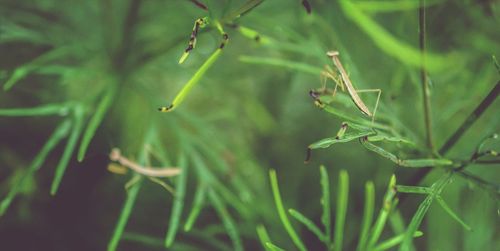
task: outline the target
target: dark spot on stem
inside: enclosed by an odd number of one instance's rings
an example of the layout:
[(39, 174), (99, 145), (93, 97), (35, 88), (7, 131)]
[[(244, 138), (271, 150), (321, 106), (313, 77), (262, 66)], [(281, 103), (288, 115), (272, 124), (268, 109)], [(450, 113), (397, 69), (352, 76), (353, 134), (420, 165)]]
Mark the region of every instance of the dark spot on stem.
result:
[(304, 164), (308, 164), (310, 161), (312, 153), (312, 149), (308, 147), (306, 153), (306, 157), (304, 161)]
[(310, 3), (306, 0), (302, 0), (302, 4), (306, 10), (308, 14), (310, 14), (312, 9), (311, 10), (311, 6)]
[(189, 0), (198, 7), (206, 11), (208, 11), (207, 5), (206, 7), (203, 3), (202, 3), (196, 0)]

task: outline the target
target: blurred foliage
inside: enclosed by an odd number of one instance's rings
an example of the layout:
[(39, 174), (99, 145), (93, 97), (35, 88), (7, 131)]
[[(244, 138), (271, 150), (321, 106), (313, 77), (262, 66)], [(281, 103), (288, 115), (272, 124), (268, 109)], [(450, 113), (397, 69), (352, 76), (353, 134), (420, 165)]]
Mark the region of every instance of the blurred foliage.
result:
[[(489, 136), (499, 132), (499, 73), (491, 56), (500, 56), (500, 6), (498, 1), (402, 0), (289, 1), (285, 0), (142, 0), (114, 1), (0, 0), (0, 12), (0, 108), (0, 237), (2, 250), (165, 250), (251, 250), (307, 249), (384, 250), (398, 244), (401, 250), (493, 250), (500, 245), (498, 140)], [(320, 108), (308, 93), (321, 87), (320, 74), (324, 66), (332, 63), (324, 52), (336, 49), (356, 89), (382, 89), (382, 93), (374, 124), (358, 110), (347, 94), (339, 91), (335, 97), (322, 95)], [(105, 170), (110, 162), (108, 153), (117, 146), (125, 156), (144, 166), (181, 166), (182, 175), (155, 181), (130, 171), (125, 177)], [(425, 5), (427, 30), (425, 66), (430, 83), (432, 131), (435, 150), (426, 145), (420, 74), (422, 64), (418, 29), (420, 4)], [(196, 46), (182, 65), (178, 63), (186, 48), (196, 18), (209, 17), (210, 23), (198, 32)], [(160, 113), (157, 108), (171, 103), (181, 93), (185, 94), (182, 104), (170, 113)], [(374, 94), (359, 94), (372, 111), (376, 100)], [(347, 132), (336, 139), (342, 121), (352, 123)], [(427, 166), (435, 166), (422, 182), (416, 178)], [(314, 149), (310, 164), (302, 164), (308, 149)], [(222, 30), (228, 34), (230, 40), (221, 51)], [(436, 150), (455, 137), (447, 152)], [(174, 195), (157, 185), (162, 183), (175, 189)], [(382, 201), (389, 179), (388, 200)], [(457, 137), (451, 136), (460, 128), (466, 128)], [(472, 113), (482, 103), (483, 113)], [(196, 77), (185, 93), (184, 85)], [(268, 169), (274, 170), (269, 184)], [(285, 216), (288, 226), (281, 226)]]

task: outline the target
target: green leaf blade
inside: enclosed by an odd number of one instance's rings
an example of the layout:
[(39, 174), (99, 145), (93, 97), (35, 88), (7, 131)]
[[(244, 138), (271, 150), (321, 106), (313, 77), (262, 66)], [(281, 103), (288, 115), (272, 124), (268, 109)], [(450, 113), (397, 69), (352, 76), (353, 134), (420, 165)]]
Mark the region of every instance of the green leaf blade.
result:
[(176, 188), (176, 195), (173, 202), (172, 207), (168, 228), (165, 238), (165, 247), (170, 247), (173, 243), (178, 230), (180, 220), (182, 213), (187, 184), (188, 167), (187, 160), (185, 154), (181, 154), (179, 160), (179, 165), (181, 169), (181, 173), (178, 177)]
[(34, 172), (40, 168), (49, 154), (62, 140), (69, 133), (71, 126), (71, 122), (68, 120), (66, 120), (58, 126), (42, 148), (31, 163), (23, 177), (10, 189), (7, 195), (0, 203), (0, 217), (4, 214), (9, 207), (11, 203), (16, 196), (24, 185), (28, 177), (34, 174)]
[(291, 216), (304, 225), (308, 229), (317, 236), (320, 241), (324, 241), (326, 240), (325, 236), (326, 237), (321, 231), (313, 222), (313, 221), (308, 218), (301, 213), (293, 209), (289, 209), (288, 211)]
[(299, 250), (303, 251), (307, 250), (305, 246), (293, 228), (288, 218), (283, 205), (279, 189), (276, 172), (273, 168), (269, 172), (270, 181), (276, 207), (280, 218), (286, 230), (293, 242)]
[(56, 168), (55, 175), (52, 182), (51, 187), (50, 193), (53, 197), (56, 194), (66, 169), (68, 165), (77, 143), (78, 139), (80, 136), (83, 127), (83, 123), (84, 109), (82, 105), (77, 105), (74, 109), (74, 120), (72, 132), (70, 134), (65, 148), (62, 156)]
[(325, 167), (322, 164), (320, 167), (320, 172), (321, 176), (320, 181), (322, 189), (322, 193), (321, 202), (323, 208), (322, 209), (322, 215), (321, 220), (323, 224), (325, 230), (324, 237), (325, 237), (324, 242), (326, 243), (327, 247), (328, 248), (331, 244), (331, 219), (330, 196), (330, 190), (329, 179), (328, 174)]
[(334, 250), (341, 251), (343, 246), (344, 231), (344, 227), (346, 219), (347, 209), (348, 204), (349, 184), (349, 178), (348, 174), (345, 170), (341, 170), (339, 176), (339, 182), (337, 198), (337, 204), (335, 224), (334, 243)]
[(77, 158), (79, 162), (83, 161), (88, 148), (93, 138), (105, 115), (109, 108), (112, 104), (115, 96), (116, 91), (116, 87), (113, 86), (105, 93), (94, 114), (89, 122), (88, 126), (83, 134), (82, 140), (79, 147)]
[(217, 194), (216, 194), (214, 190), (210, 189), (208, 193), (209, 198), (222, 221), (223, 224), (233, 244), (234, 251), (243, 251), (243, 248), (239, 232), (237, 227), (226, 208), (224, 204)]
[(362, 221), (360, 234), (359, 241), (357, 249), (359, 251), (365, 250), (368, 238), (369, 231), (372, 223), (375, 204), (375, 192), (374, 183), (370, 181), (365, 183), (365, 196), (363, 216)]

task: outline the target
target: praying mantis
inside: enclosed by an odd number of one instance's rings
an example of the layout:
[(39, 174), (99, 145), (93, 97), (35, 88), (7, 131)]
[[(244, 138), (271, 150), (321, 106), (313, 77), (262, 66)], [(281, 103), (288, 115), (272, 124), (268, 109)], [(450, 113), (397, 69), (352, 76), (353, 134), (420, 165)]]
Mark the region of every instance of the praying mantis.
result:
[[(340, 85), (341, 90), (347, 92), (350, 98), (357, 108), (365, 115), (371, 118), (371, 126), (367, 126), (356, 123), (343, 122), (335, 137), (323, 139), (308, 146), (305, 163), (308, 163), (311, 157), (311, 152), (313, 149), (326, 148), (336, 143), (343, 143), (358, 139), (361, 144), (367, 149), (378, 154), (400, 166), (414, 168), (419, 168), (433, 166), (451, 166), (455, 164), (453, 161), (447, 159), (439, 158), (407, 159), (401, 159), (394, 154), (389, 152), (381, 147), (375, 145), (370, 142), (379, 141), (386, 141), (414, 145), (413, 143), (400, 137), (393, 137), (381, 131), (375, 130), (374, 120), (382, 91), (381, 89), (368, 89), (356, 90), (353, 85), (339, 58), (339, 51), (327, 51), (327, 56), (331, 58), (337, 70), (337, 73), (327, 65), (321, 73), (321, 79), (323, 86), (319, 91), (311, 90), (309, 94), (315, 101), (316, 105), (323, 109), (327, 106), (320, 100), (321, 96), (327, 93), (326, 83), (327, 79), (332, 79), (336, 84), (332, 93), (332, 97), (336, 96), (337, 89)], [(358, 94), (363, 92), (377, 92), (377, 98), (373, 112), (370, 111)], [(353, 133), (346, 133), (349, 126), (358, 131)], [(386, 129), (377, 125), (378, 129)]]
[[(108, 165), (108, 170), (113, 173), (122, 175), (126, 173), (128, 168), (141, 175), (146, 177), (152, 181), (158, 184), (164, 188), (170, 193), (175, 194), (173, 188), (169, 185), (161, 180), (159, 179), (162, 178), (171, 177), (179, 175), (181, 173), (181, 169), (177, 167), (153, 167), (143, 166), (123, 156), (118, 148), (113, 148), (109, 155), (109, 159), (114, 162), (116, 162), (120, 165), (113, 164)], [(135, 176), (124, 186), (127, 190), (134, 184), (138, 181), (139, 176)]]
[[(364, 114), (372, 118), (372, 124), (374, 121), (379, 102), (382, 91), (381, 89), (364, 89), (356, 90), (353, 85), (350, 79), (339, 58), (339, 51), (329, 51), (325, 54), (331, 58), (335, 66), (338, 71), (338, 74), (327, 65), (326, 65), (324, 70), (321, 73), (321, 77), (323, 85), (322, 90), (318, 92), (318, 91), (311, 90), (310, 93), (311, 97), (313, 97), (318, 105), (323, 105), (318, 96), (326, 92), (326, 85), (327, 79), (332, 79), (335, 83), (335, 87), (332, 96), (335, 96), (338, 87), (340, 86), (342, 91), (345, 91), (346, 89), (351, 99), (358, 109)], [(363, 101), (358, 94), (364, 92), (377, 92), (377, 98), (373, 112), (371, 112)]]

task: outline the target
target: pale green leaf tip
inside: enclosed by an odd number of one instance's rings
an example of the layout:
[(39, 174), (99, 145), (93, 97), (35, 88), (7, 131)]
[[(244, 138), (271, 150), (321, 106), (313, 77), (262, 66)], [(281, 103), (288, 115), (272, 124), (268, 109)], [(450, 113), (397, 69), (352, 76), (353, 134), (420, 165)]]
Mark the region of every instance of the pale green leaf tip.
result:
[(79, 152), (78, 157), (77, 155), (77, 160), (78, 162), (82, 162), (84, 160), (85, 156), (86, 153), (84, 152)]
[(184, 52), (180, 59), (179, 60), (178, 64), (180, 64), (184, 63), (187, 58), (189, 54), (189, 53)]
[(391, 177), (389, 184), (389, 185), (391, 188), (396, 186), (396, 177), (394, 173)]

